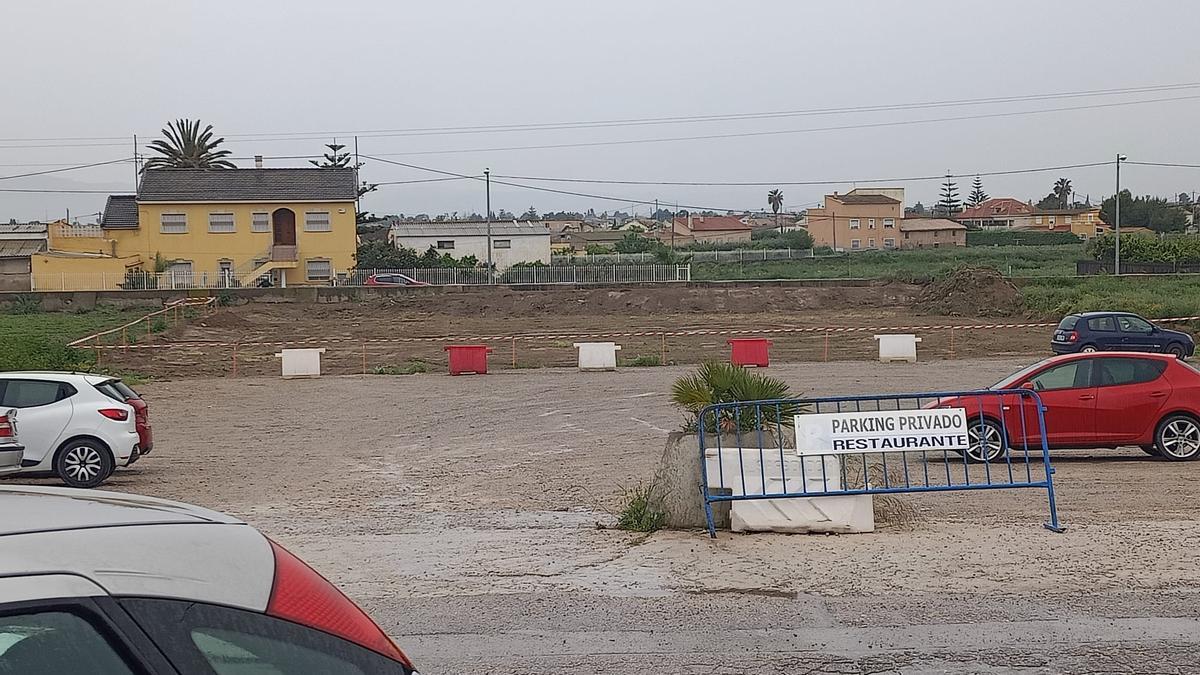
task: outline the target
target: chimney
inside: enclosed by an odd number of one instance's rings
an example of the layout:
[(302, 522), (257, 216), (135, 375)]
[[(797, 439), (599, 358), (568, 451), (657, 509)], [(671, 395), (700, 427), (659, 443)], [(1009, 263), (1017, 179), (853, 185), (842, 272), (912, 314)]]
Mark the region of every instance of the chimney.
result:
[(689, 230), (693, 230), (693, 217), (690, 211), (689, 212), (687, 218), (687, 226)]
[(254, 155), (255, 167), (257, 169), (263, 169), (263, 155)]

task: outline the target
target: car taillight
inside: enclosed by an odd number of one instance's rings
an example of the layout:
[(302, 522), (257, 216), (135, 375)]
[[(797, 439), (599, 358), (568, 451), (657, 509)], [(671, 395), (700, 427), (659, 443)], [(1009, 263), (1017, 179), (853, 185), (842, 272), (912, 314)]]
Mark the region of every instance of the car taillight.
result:
[(1067, 337), (1067, 341), (1072, 343), (1077, 341), (1079, 337), (1077, 331), (1071, 331)]
[(121, 409), (105, 408), (107, 409), (100, 409), (98, 412), (107, 418), (118, 421), (125, 421), (128, 419), (129, 415), (127, 410)]
[(337, 636), (402, 663), (409, 668), (413, 667), (406, 655), (397, 647), (368, 615), (332, 584), (301, 560), (273, 541), (269, 541), (274, 555), (275, 565), (274, 581), (266, 613), (271, 616), (290, 621)]
[(7, 414), (0, 415), (0, 438), (11, 438), (15, 437), (15, 428), (13, 419)]

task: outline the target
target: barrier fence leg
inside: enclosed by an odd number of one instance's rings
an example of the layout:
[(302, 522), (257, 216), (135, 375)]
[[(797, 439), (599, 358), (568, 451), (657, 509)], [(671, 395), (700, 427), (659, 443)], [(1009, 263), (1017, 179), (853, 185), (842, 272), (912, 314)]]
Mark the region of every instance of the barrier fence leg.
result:
[(660, 365), (665, 366), (667, 365), (667, 353), (666, 334), (665, 332), (661, 334), (661, 346)]

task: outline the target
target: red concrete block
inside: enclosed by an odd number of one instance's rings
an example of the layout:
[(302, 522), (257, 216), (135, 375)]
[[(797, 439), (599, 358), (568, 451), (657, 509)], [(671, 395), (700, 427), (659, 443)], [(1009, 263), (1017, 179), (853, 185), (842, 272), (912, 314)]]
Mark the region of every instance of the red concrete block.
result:
[(487, 374), (487, 355), (492, 352), (492, 348), (485, 345), (448, 345), (443, 348), (449, 354), (449, 371), (450, 375), (473, 374)]
[(769, 348), (771, 341), (761, 338), (735, 338), (727, 341), (731, 348), (731, 363), (738, 366), (745, 366), (768, 367), (769, 363)]

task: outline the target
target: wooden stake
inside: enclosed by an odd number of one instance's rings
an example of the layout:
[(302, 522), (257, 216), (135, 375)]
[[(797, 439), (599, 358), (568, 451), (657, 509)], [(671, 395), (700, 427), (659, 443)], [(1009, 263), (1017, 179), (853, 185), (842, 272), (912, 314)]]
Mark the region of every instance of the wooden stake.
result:
[(830, 336), (828, 331), (826, 331), (824, 339), (824, 352), (823, 361), (827, 362), (829, 358), (829, 342)]
[(664, 331), (661, 335), (661, 348), (660, 365), (665, 366), (667, 365), (667, 353), (666, 334)]
[(517, 368), (516, 343), (515, 336), (511, 340), (511, 352), (512, 368), (515, 369)]
[(367, 374), (367, 358), (366, 353), (365, 340), (361, 342), (362, 364), (362, 374)]
[(238, 344), (234, 342), (233, 346), (232, 361), (232, 372), (231, 376), (236, 378), (238, 375), (238, 365), (237, 356)]
[(955, 356), (954, 339), (954, 330), (952, 326), (950, 329), (950, 357), (952, 360)]

